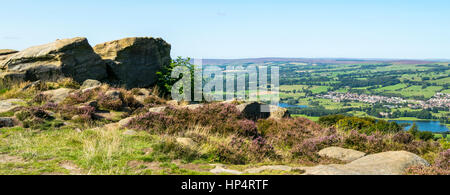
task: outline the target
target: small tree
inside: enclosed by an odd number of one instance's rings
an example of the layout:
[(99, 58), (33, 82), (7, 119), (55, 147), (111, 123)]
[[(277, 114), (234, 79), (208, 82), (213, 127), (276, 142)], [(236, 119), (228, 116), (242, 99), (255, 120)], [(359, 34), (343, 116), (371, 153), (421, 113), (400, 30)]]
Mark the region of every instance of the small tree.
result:
[(166, 96), (171, 94), (172, 86), (177, 82), (181, 79), (180, 78), (176, 79), (172, 78), (171, 74), (174, 68), (178, 66), (183, 66), (188, 67), (191, 71), (192, 85), (190, 86), (195, 86), (193, 85), (194, 79), (194, 69), (195, 69), (194, 65), (190, 63), (191, 59), (192, 58), (183, 58), (179, 56), (177, 59), (171, 61), (173, 62), (168, 66), (162, 68), (162, 70), (156, 73), (158, 78), (157, 81), (157, 85), (159, 88), (160, 92), (162, 96)]
[(416, 137), (417, 137), (419, 133), (420, 133), (416, 123), (413, 123), (412, 127), (410, 128), (409, 133)]

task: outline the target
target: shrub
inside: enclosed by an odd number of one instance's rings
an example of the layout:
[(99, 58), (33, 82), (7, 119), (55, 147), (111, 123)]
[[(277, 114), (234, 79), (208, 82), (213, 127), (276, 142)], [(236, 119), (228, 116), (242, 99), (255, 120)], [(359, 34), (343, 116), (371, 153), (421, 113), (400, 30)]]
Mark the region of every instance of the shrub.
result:
[(192, 161), (196, 160), (202, 156), (195, 150), (195, 149), (187, 147), (185, 147), (177, 143), (176, 139), (172, 137), (164, 137), (156, 143), (152, 148), (153, 148), (153, 155), (162, 156), (164, 156), (170, 159), (181, 159), (189, 162)]
[(438, 157), (435, 161), (435, 166), (440, 168), (446, 170), (450, 171), (450, 149), (449, 149), (445, 151), (440, 153)]
[(384, 134), (379, 133), (375, 133), (369, 136), (367, 135), (354, 130), (349, 133), (345, 136), (344, 135), (343, 143), (345, 148), (348, 148), (368, 153), (377, 153), (392, 150), (395, 145), (389, 145), (386, 143), (388, 138), (383, 135)]
[(264, 160), (265, 159), (271, 159), (278, 158), (278, 156), (276, 154), (272, 145), (268, 144), (266, 139), (260, 136), (259, 136), (252, 141), (249, 147), (249, 151), (254, 161), (259, 162)]
[(438, 167), (432, 166), (433, 167), (418, 166), (414, 166), (409, 168), (406, 170), (406, 175), (450, 175), (450, 171), (449, 170), (445, 170)]
[(218, 133), (223, 135), (236, 133), (243, 136), (253, 137), (257, 136), (256, 124), (254, 122), (243, 119), (234, 105), (224, 104), (211, 104), (195, 110), (185, 109), (180, 109), (169, 107), (162, 113), (147, 113), (140, 116), (130, 122), (129, 128), (153, 131), (161, 133), (168, 133), (170, 134), (181, 133), (192, 127), (199, 126), (208, 127), (210, 133)]
[(50, 98), (49, 96), (42, 93), (40, 93), (35, 96), (33, 98), (31, 102), (37, 104), (42, 104), (47, 102)]
[(442, 152), (441, 152), (437, 158), (436, 157), (435, 162), (431, 167), (419, 166), (411, 167), (407, 169), (407, 174), (412, 175), (450, 175), (450, 150), (446, 150)]
[(123, 98), (122, 100), (124, 105), (134, 110), (135, 110), (143, 106), (142, 104), (137, 101), (132, 93), (133, 92), (126, 92), (126, 90), (123, 94)]
[(99, 92), (98, 90), (94, 89), (95, 90), (80, 91), (73, 93), (69, 94), (69, 96), (64, 100), (64, 104), (68, 104), (73, 105), (87, 102), (94, 99)]
[(298, 118), (292, 119), (288, 118), (286, 119), (277, 120), (271, 119), (263, 119), (258, 121), (258, 130), (262, 135), (268, 139), (269, 143), (282, 147), (286, 147), (290, 148), (296, 144), (301, 142), (305, 139), (314, 137), (323, 134), (322, 128), (315, 123), (307, 119), (303, 118)]
[(21, 121), (24, 127), (27, 128), (31, 128), (35, 129), (40, 128), (38, 127), (46, 122), (46, 121), (55, 119), (49, 113), (40, 107), (29, 107), (21, 110), (15, 113), (15, 117), (20, 121)]
[(434, 134), (432, 132), (428, 131), (422, 131), (417, 133), (417, 138), (422, 140), (426, 141), (434, 139)]
[(348, 116), (342, 115), (330, 115), (328, 116), (324, 116), (320, 117), (318, 123), (325, 126), (332, 126), (336, 124), (341, 120), (347, 117)]
[(331, 146), (336, 145), (340, 142), (341, 139), (342, 138), (336, 135), (331, 135), (329, 136), (324, 136), (322, 137), (305, 139), (304, 141), (299, 144), (295, 145), (293, 149), (292, 150), (293, 157), (299, 158), (316, 162), (319, 158), (317, 152), (327, 147)]
[(409, 144), (414, 141), (414, 136), (409, 133), (405, 132), (398, 132), (400, 133), (396, 133), (392, 138), (393, 141), (398, 143), (405, 144)]
[(152, 95), (149, 96), (144, 99), (144, 104), (156, 105), (160, 105), (164, 103), (164, 101), (160, 98), (156, 96)]
[(249, 161), (247, 153), (245, 152), (246, 146), (245, 140), (239, 137), (233, 137), (229, 143), (220, 143), (217, 148), (213, 154), (215, 156), (216, 156), (218, 161), (221, 162), (233, 164), (245, 164)]
[[(390, 133), (395, 133), (403, 131), (403, 127), (395, 122), (390, 122), (383, 120), (376, 120), (372, 118), (368, 118), (366, 117), (362, 118), (358, 117), (345, 117), (337, 122), (336, 125), (339, 128), (345, 131), (358, 130), (360, 133), (371, 134), (375, 132), (380, 132), (385, 134)], [(326, 120), (326, 117), (325, 119), (322, 120)]]
[(98, 104), (102, 109), (113, 110), (117, 111), (121, 109), (122, 108), (124, 104), (122, 100), (122, 98), (116, 98), (110, 97), (104, 94), (105, 93), (100, 93), (98, 96), (97, 101), (98, 99)]
[(95, 108), (90, 106), (79, 106), (65, 105), (61, 105), (57, 107), (57, 111), (61, 116), (64, 120), (70, 120), (75, 116), (79, 116), (77, 120), (74, 122), (82, 122), (87, 123), (92, 122), (94, 113), (95, 113)]

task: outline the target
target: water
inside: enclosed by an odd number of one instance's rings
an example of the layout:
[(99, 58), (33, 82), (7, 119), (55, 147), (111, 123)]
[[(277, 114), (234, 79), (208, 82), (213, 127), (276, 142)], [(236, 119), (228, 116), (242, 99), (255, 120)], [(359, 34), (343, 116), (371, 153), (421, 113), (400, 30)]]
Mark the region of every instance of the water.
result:
[(306, 108), (309, 106), (303, 105), (292, 105), (285, 103), (279, 103), (279, 105), (277, 106), (284, 108)]
[(438, 121), (393, 121), (396, 122), (399, 124), (409, 124), (409, 126), (404, 129), (409, 130), (412, 126), (414, 122), (415, 122), (417, 126), (420, 131), (442, 132), (446, 132), (450, 130), (446, 125), (441, 123)]

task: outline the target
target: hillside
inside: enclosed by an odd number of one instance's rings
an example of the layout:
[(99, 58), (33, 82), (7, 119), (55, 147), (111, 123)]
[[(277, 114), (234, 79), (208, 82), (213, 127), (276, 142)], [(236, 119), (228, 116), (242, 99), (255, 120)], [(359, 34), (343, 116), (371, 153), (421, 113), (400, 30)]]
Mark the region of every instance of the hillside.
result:
[(181, 61), (170, 60), (170, 45), (161, 39), (147, 38), (130, 38), (109, 42), (91, 47), (85, 38), (74, 38), (34, 47), (21, 51), (8, 52), (0, 63), (2, 67), (2, 78), (0, 96), (0, 174), (33, 174), (42, 175), (69, 174), (154, 175), (235, 174), (271, 174), (350, 175), (450, 174), (450, 150), (448, 142), (444, 137), (436, 139), (430, 134), (413, 130), (406, 132), (402, 126), (396, 123), (371, 118), (342, 115), (321, 116), (316, 123), (304, 117), (293, 117), (289, 110), (272, 105), (269, 113), (261, 110), (263, 103), (238, 100), (219, 102), (197, 102), (175, 101), (168, 98), (166, 90), (174, 83), (164, 80), (168, 69)]

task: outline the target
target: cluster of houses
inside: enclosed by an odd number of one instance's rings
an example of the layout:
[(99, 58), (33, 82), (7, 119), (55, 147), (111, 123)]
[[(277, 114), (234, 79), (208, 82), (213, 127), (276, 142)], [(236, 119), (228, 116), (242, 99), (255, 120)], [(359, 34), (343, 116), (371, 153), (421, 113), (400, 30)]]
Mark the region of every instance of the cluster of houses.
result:
[(430, 99), (426, 101), (414, 100), (405, 100), (399, 97), (388, 97), (375, 95), (361, 94), (349, 93), (329, 92), (328, 94), (322, 95), (318, 95), (317, 98), (331, 99), (336, 102), (349, 101), (355, 101), (369, 103), (385, 103), (393, 105), (398, 104), (408, 104), (408, 107), (415, 108), (425, 108), (423, 109), (439, 107), (450, 108), (450, 94), (438, 93)]
[(442, 93), (437, 93), (437, 94), (427, 101), (419, 101), (419, 105), (420, 104), (422, 108), (430, 108), (439, 107), (450, 108), (450, 94)]

